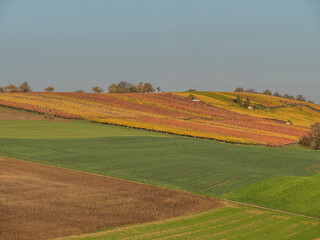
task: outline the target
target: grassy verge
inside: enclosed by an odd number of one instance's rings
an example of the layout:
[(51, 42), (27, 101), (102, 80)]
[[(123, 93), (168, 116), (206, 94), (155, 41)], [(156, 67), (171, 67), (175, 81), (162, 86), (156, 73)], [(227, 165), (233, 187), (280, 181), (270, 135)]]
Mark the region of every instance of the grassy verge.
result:
[(256, 239), (262, 240), (285, 239), (313, 239), (320, 236), (320, 231), (319, 222), (298, 217), (277, 213), (241, 206), (233, 206), (211, 211), (205, 213), (158, 222), (125, 227), (74, 237), (64, 239), (84, 239), (88, 240), (115, 239), (235, 239), (239, 240)]

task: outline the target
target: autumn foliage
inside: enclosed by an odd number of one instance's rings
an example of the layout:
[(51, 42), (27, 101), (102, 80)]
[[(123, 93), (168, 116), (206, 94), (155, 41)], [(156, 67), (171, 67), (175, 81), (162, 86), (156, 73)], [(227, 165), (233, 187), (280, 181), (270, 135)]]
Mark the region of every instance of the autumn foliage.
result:
[[(189, 92), (184, 97), (183, 93), (162, 93), (146, 94), (140, 93), (104, 94), (82, 93), (59, 93), (47, 92), (43, 93), (30, 92), (26, 93), (22, 93), (0, 94), (0, 105), (12, 107), (45, 114), (49, 108), (52, 115), (65, 118), (82, 119), (102, 123), (120, 125), (180, 135), (212, 139), (228, 142), (251, 144), (259, 144), (273, 146), (280, 146), (291, 143), (297, 142), (299, 138), (307, 133), (309, 129), (307, 126), (301, 126), (297, 124), (292, 125), (288, 125), (283, 121), (259, 116), (258, 112), (253, 112), (247, 109), (241, 108), (235, 103), (229, 101), (229, 103), (218, 102), (218, 100), (195, 94), (196, 98), (201, 100), (200, 102), (188, 98)], [(253, 104), (258, 100), (254, 97), (251, 97)]]
[(317, 123), (311, 126), (311, 128), (310, 133), (309, 131), (308, 135), (302, 137), (299, 142), (302, 146), (316, 150), (320, 150), (320, 123)]

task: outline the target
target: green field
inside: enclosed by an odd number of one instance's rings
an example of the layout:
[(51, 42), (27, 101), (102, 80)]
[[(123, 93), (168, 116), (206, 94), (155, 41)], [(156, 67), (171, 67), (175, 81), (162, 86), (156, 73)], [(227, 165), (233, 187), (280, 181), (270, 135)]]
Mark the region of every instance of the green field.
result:
[(265, 206), (277, 209), (282, 209), (286, 211), (302, 213), (311, 216), (320, 217), (320, 174), (306, 177), (291, 176), (281, 177), (267, 180), (250, 185), (249, 186), (234, 192), (224, 195), (224, 197), (238, 201), (250, 203), (262, 206)]
[[(234, 145), (204, 140), (181, 137), (121, 127), (95, 124), (82, 121), (70, 122), (57, 122), (24, 120), (18, 121), (0, 120), (0, 155), (33, 161), (74, 169), (159, 185), (256, 204), (311, 216), (320, 217), (319, 206), (320, 193), (319, 188), (319, 175), (315, 175), (320, 169), (320, 152), (304, 149), (296, 145), (280, 148)], [(135, 225), (106, 230), (101, 232), (80, 236), (83, 239), (236, 239), (313, 239), (320, 236), (320, 221), (256, 208), (232, 204), (228, 204), (224, 207), (204, 213), (158, 222)]]
[(161, 136), (149, 132), (127, 128), (121, 128), (113, 126), (101, 127), (100, 124), (89, 123), (84, 121), (60, 122), (29, 120), (0, 120), (0, 137), (3, 138), (30, 139), (46, 139), (69, 138), (94, 138), (103, 137), (126, 136)]
[[(291, 176), (295, 177), (310, 176), (320, 170), (320, 156), (319, 152), (296, 147), (284, 148), (275, 148), (233, 145), (204, 140), (170, 136), (163, 134), (112, 126), (94, 124), (85, 122), (58, 122), (36, 121), (0, 121), (0, 154), (6, 156), (39, 162), (111, 176), (181, 189), (188, 191), (210, 195), (217, 196), (241, 189), (255, 183), (273, 178)], [(291, 187), (295, 190), (294, 195), (282, 188), (278, 188), (279, 201), (290, 196), (291, 201), (305, 202), (303, 209), (299, 204), (294, 204), (288, 209), (285, 204), (274, 204), (271, 197), (255, 202), (267, 206), (320, 217), (320, 213), (310, 214), (316, 206), (309, 203), (311, 189), (317, 189), (319, 181), (309, 181), (309, 188), (299, 187), (300, 181), (293, 181)], [(255, 197), (259, 191), (260, 185), (251, 185), (250, 194), (241, 194), (241, 201), (248, 202)], [(312, 191), (312, 199), (320, 198), (319, 191)], [(32, 138), (26, 139), (32, 131)]]
[(268, 239), (272, 240), (277, 239), (294, 239), (298, 240), (307, 239), (314, 239), (320, 235), (320, 222), (318, 222), (300, 217), (292, 216), (263, 210), (259, 210), (249, 207), (238, 206), (236, 207), (226, 207), (200, 214), (152, 223), (143, 224), (113, 229), (96, 233), (79, 236), (74, 238), (72, 237), (65, 239), (85, 239), (89, 240), (116, 239), (229, 239), (241, 240), (256, 239)]

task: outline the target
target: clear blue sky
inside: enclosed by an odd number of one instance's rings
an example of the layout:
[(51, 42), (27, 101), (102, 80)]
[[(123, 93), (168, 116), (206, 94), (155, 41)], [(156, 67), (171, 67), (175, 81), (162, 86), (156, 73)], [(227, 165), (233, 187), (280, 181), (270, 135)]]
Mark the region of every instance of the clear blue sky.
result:
[(19, 85), (24, 81), (28, 82), (34, 90), (42, 90), (51, 84), (58, 91), (74, 91), (78, 89), (89, 91), (95, 85), (105, 88), (113, 82), (126, 81), (136, 83), (140, 81), (152, 83), (155, 87), (159, 86), (165, 91), (182, 91), (192, 88), (199, 90), (233, 91), (236, 87), (253, 88), (260, 91), (267, 88), (294, 95), (301, 93), (306, 97), (320, 103), (320, 0), (156, 0), (27, 0), (0, 0), (0, 87), (12, 83)]

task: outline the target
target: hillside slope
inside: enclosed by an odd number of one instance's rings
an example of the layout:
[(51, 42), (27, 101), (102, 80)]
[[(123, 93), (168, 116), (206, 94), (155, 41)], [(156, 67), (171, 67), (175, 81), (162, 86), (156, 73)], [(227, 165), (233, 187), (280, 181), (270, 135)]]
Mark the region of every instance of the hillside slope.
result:
[(320, 188), (319, 190), (320, 182), (320, 174), (316, 174), (311, 176), (284, 176), (265, 180), (257, 182), (234, 192), (229, 193), (223, 196), (229, 199), (265, 206), (277, 209), (281, 209), (286, 211), (305, 214), (309, 216), (320, 217), (320, 208), (319, 210), (320, 202)]
[[(96, 122), (121, 125), (182, 135), (206, 138), (235, 143), (258, 144), (273, 146), (279, 146), (297, 142), (302, 135), (306, 134), (310, 125), (316, 122), (320, 122), (320, 105), (305, 103), (264, 95), (243, 93), (244, 97), (249, 97), (255, 109), (251, 110), (240, 107), (233, 101), (237, 98), (236, 93), (196, 92), (192, 93), (199, 101), (194, 101), (188, 98), (190, 93), (120, 94), (67, 93), (35, 93), (16, 93), (0, 94), (0, 105), (12, 107), (42, 113), (52, 114), (60, 117), (82, 119)], [(293, 125), (286, 125), (287, 120), (293, 121)]]

